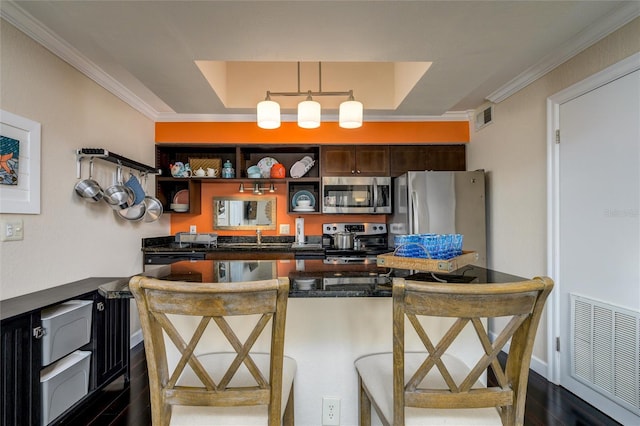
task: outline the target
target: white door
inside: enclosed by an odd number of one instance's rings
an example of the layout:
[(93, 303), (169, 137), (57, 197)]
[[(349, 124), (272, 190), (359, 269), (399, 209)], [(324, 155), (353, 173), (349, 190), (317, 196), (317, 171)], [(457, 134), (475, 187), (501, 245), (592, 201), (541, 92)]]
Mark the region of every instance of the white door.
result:
[[(556, 147), (557, 162), (556, 251), (556, 315), (560, 333), (559, 380), (561, 385), (624, 424), (640, 424), (640, 372), (638, 367), (640, 323), (636, 318), (634, 329), (612, 331), (603, 325), (610, 314), (614, 316), (617, 309), (633, 318), (635, 312), (640, 312), (640, 71), (636, 70), (559, 105), (560, 144)], [(636, 360), (622, 360), (617, 343), (610, 340), (611, 336), (628, 338), (629, 348)], [(572, 320), (571, 294), (585, 297), (578, 304), (576, 319)], [(621, 376), (620, 366), (628, 364), (632, 369)], [(620, 386), (627, 387), (620, 393)]]

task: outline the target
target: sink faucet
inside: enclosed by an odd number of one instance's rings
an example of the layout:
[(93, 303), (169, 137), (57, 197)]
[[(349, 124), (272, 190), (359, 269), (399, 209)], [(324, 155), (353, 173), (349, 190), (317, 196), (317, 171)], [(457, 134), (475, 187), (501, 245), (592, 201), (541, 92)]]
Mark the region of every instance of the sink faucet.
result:
[(262, 234), (260, 229), (257, 229), (256, 232), (256, 241), (259, 246), (262, 243), (261, 238), (262, 238)]

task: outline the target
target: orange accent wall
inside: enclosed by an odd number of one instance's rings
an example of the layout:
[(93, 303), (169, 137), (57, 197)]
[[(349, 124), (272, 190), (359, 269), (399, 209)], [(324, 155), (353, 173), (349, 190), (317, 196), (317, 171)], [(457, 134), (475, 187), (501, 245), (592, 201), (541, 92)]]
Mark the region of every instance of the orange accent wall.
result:
[[(171, 231), (172, 235), (178, 232), (188, 232), (190, 225), (196, 225), (199, 233), (214, 232), (220, 235), (256, 235), (254, 230), (240, 231), (213, 230), (213, 196), (238, 196), (239, 183), (218, 183), (214, 184), (203, 184), (201, 191), (201, 215), (171, 213)], [(279, 224), (289, 224), (292, 236), (296, 217), (305, 217), (305, 235), (322, 235), (322, 223), (337, 222), (357, 222), (361, 221), (386, 222), (386, 215), (349, 215), (347, 219), (344, 215), (330, 215), (310, 214), (300, 215), (296, 213), (288, 213), (287, 202), (286, 185), (283, 181), (280, 185), (276, 181), (276, 194), (277, 224), (275, 230), (266, 230), (261, 233), (265, 236), (278, 236)], [(269, 194), (263, 197), (273, 196)]]
[(461, 143), (469, 143), (469, 121), (431, 121), (429, 122), (366, 122), (360, 129), (341, 129), (336, 122), (324, 122), (318, 129), (305, 129), (298, 127), (296, 122), (284, 122), (279, 129), (269, 130), (261, 129), (253, 122), (156, 122), (156, 143), (223, 143), (238, 144), (247, 143), (308, 144), (353, 143), (392, 144)]
[[(240, 145), (261, 143), (268, 144), (354, 144), (358, 143), (377, 144), (426, 144), (469, 143), (469, 121), (430, 121), (428, 122), (365, 122), (360, 129), (341, 129), (336, 122), (324, 122), (318, 129), (305, 129), (298, 127), (296, 122), (283, 122), (280, 128), (272, 130), (261, 129), (253, 122), (155, 122), (156, 143), (208, 143)], [(201, 215), (171, 214), (171, 233), (188, 232), (190, 225), (196, 225), (199, 232), (215, 232), (219, 235), (255, 235), (254, 231), (231, 231), (213, 230), (212, 199), (214, 195), (221, 196), (238, 195), (238, 183), (228, 184), (215, 182), (216, 184), (203, 184), (201, 192)], [(386, 222), (385, 215), (330, 215), (302, 215), (305, 219), (305, 235), (322, 235), (321, 224), (335, 221), (346, 222), (371, 221)], [(300, 215), (287, 213), (286, 185), (282, 182), (277, 191), (277, 224), (275, 230), (264, 231), (262, 235), (278, 235), (279, 225), (288, 223), (293, 234), (295, 219)]]

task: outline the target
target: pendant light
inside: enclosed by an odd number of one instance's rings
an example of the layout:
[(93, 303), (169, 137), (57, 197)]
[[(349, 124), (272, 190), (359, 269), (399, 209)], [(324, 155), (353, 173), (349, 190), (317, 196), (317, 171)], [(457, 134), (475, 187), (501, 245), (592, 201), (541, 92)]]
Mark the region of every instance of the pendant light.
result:
[(350, 91), (349, 99), (346, 101), (341, 103), (339, 107), (339, 126), (343, 128), (350, 129), (358, 128), (362, 126), (363, 112), (363, 105), (360, 101), (355, 101), (353, 95), (352, 91)]
[(353, 90), (341, 92), (331, 92), (322, 90), (322, 71), (321, 62), (318, 63), (318, 92), (309, 91), (303, 93), (300, 89), (300, 62), (298, 62), (298, 74), (297, 76), (298, 88), (297, 92), (275, 92), (267, 91), (265, 100), (258, 103), (257, 108), (257, 123), (260, 128), (267, 129), (275, 129), (279, 127), (281, 123), (280, 116), (280, 107), (278, 103), (271, 100), (271, 96), (306, 96), (306, 99), (298, 104), (298, 125), (303, 128), (311, 129), (318, 128), (321, 122), (321, 106), (319, 102), (313, 100), (311, 96), (348, 96), (348, 100), (340, 104), (339, 111), (339, 123), (340, 127), (348, 129), (358, 128), (362, 126), (363, 118), (363, 103), (354, 100)]
[(257, 122), (259, 127), (265, 129), (274, 129), (279, 128), (281, 123), (280, 114), (280, 107), (278, 103), (271, 100), (269, 90), (267, 93), (265, 100), (258, 103), (257, 108)]
[(321, 116), (321, 107), (320, 103), (312, 100), (311, 91), (308, 91), (308, 94), (306, 100), (299, 103), (298, 106), (298, 125), (303, 128), (310, 129), (316, 128), (320, 126)]

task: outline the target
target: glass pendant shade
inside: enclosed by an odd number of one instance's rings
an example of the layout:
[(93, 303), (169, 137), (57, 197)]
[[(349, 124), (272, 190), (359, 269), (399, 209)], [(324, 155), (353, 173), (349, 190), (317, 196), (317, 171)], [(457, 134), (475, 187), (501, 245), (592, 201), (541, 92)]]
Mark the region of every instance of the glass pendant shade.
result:
[(316, 128), (320, 126), (321, 116), (321, 105), (317, 102), (312, 100), (308, 99), (298, 104), (298, 125), (303, 128), (311, 129)]
[(257, 120), (259, 128), (268, 129), (272, 129), (279, 128), (281, 123), (280, 112), (280, 107), (278, 103), (274, 101), (269, 100), (265, 100), (258, 103), (257, 108)]
[(339, 109), (339, 126), (343, 128), (351, 129), (358, 128), (362, 126), (363, 114), (363, 104), (360, 102), (352, 99), (341, 103)]

